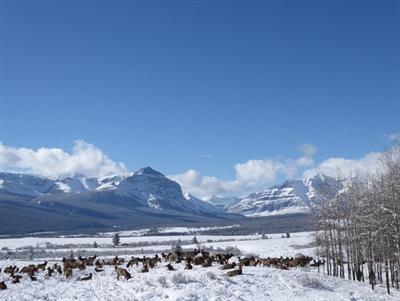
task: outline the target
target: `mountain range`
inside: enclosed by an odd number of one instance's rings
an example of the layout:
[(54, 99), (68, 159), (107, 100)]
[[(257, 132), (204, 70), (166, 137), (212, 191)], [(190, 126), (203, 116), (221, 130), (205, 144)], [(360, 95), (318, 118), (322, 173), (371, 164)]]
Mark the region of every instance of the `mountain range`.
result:
[(286, 180), (283, 184), (274, 186), (261, 192), (253, 193), (241, 198), (236, 202), (228, 206), (225, 210), (227, 212), (240, 214), (249, 217), (255, 217), (277, 215), (300, 213), (309, 213), (312, 208), (320, 199), (320, 191), (324, 188), (324, 193), (328, 193), (332, 197), (336, 195), (341, 189), (342, 185), (332, 178), (321, 174), (312, 177), (300, 180)]
[(318, 187), (325, 184), (334, 195), (340, 188), (334, 179), (321, 175), (302, 180), (293, 180), (241, 198), (213, 196), (205, 200), (201, 200), (192, 195), (183, 192), (180, 185), (152, 168), (147, 167), (126, 175), (118, 175), (101, 178), (90, 178), (80, 175), (55, 179), (50, 179), (37, 176), (4, 172), (0, 173), (0, 218), (2, 222), (0, 234), (53, 231), (79, 231), (83, 229), (97, 231), (103, 229), (121, 229), (133, 227), (152, 227), (156, 226), (232, 222), (251, 217), (255, 217), (309, 212), (313, 204), (318, 198)]

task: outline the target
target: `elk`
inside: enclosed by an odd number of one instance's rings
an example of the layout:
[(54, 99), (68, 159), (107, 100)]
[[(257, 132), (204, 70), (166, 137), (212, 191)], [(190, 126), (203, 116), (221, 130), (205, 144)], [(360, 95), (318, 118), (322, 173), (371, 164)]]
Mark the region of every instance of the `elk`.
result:
[(7, 286), (4, 281), (1, 281), (0, 284), (0, 290), (3, 290), (7, 289)]
[(47, 270), (47, 275), (45, 276), (50, 277), (51, 277), (54, 271), (53, 270), (51, 267), (48, 267)]
[(170, 264), (172, 263), (168, 263), (166, 266), (169, 271), (173, 271), (176, 269)]
[(112, 265), (120, 265), (125, 262), (124, 258), (118, 258), (118, 256), (116, 256), (112, 261)]
[(236, 263), (234, 262), (232, 263), (228, 263), (224, 264), (221, 268), (223, 270), (234, 269), (236, 267)]
[(72, 269), (66, 268), (68, 269), (64, 269), (64, 274), (67, 279), (72, 277), (72, 272), (73, 274)]
[(242, 264), (239, 264), (239, 265), (238, 269), (232, 270), (227, 272), (226, 275), (226, 276), (231, 277), (239, 275), (242, 275)]
[(37, 270), (41, 270), (44, 271), (47, 265), (47, 261), (46, 261), (42, 264), (38, 264), (37, 266)]
[(203, 268), (207, 267), (211, 267), (212, 265), (212, 260), (210, 258), (206, 258), (205, 262), (202, 264), (202, 267), (205, 267)]
[(185, 270), (190, 270), (194, 267), (188, 262), (185, 267)]
[(120, 268), (116, 266), (115, 269), (117, 276), (117, 280), (119, 280), (120, 276), (126, 278), (124, 279), (129, 280), (131, 277), (131, 275), (126, 269)]
[(79, 268), (80, 270), (84, 270), (86, 268), (83, 262), (73, 259), (65, 259), (65, 258), (63, 259), (64, 269), (72, 269)]
[(60, 265), (55, 265), (56, 267), (56, 271), (60, 274), (62, 274), (62, 269)]
[(20, 272), (21, 273), (25, 273), (30, 274), (35, 272), (39, 269), (34, 265), (33, 264), (26, 266), (21, 269)]
[(196, 256), (193, 261), (193, 264), (196, 265), (201, 265), (205, 262), (205, 258), (202, 256)]
[(90, 275), (81, 278), (80, 281), (87, 281), (92, 279), (92, 273), (88, 274)]
[(14, 273), (18, 271), (18, 270), (17, 266), (9, 266), (3, 269), (5, 270), (3, 272), (7, 274), (13, 275)]
[(143, 273), (149, 272), (148, 266), (146, 265), (144, 265), (140, 271)]
[(11, 277), (13, 277), (12, 283), (14, 284), (19, 283), (20, 283), (20, 279), (23, 277), (20, 275), (16, 275)]
[(316, 261), (314, 259), (312, 264), (310, 264), (310, 267), (318, 267), (325, 264), (325, 260), (321, 261), (320, 260)]
[(129, 261), (126, 266), (128, 268), (134, 265), (135, 265), (137, 266), (139, 262), (139, 258), (136, 258), (132, 257)]
[(81, 262), (87, 266), (93, 266), (93, 264), (97, 257), (97, 255), (95, 255), (90, 257), (90, 256), (85, 258), (80, 256), (78, 257)]
[(29, 276), (32, 282), (33, 281), (37, 281), (37, 277), (36, 277), (33, 275), (29, 275)]

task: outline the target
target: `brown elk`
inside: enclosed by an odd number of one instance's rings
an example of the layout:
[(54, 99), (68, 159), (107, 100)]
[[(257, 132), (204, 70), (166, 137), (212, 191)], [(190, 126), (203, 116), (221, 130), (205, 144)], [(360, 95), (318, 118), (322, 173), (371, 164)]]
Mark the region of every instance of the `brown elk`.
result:
[(140, 260), (139, 259), (139, 258), (132, 257), (128, 262), (126, 266), (128, 268), (134, 265), (138, 266), (136, 265), (138, 265)]
[(149, 272), (148, 266), (145, 264), (140, 271), (140, 272), (144, 273)]
[(239, 265), (238, 269), (232, 270), (227, 272), (226, 275), (226, 276), (231, 277), (239, 275), (242, 275), (242, 264), (239, 264)]
[(37, 281), (37, 277), (36, 277), (33, 275), (29, 275), (29, 276), (32, 282), (33, 281)]
[(7, 289), (7, 286), (4, 281), (1, 281), (0, 284), (0, 290), (3, 290)]
[(37, 269), (40, 270), (44, 271), (45, 270), (47, 265), (47, 261), (46, 260), (43, 264), (39, 264), (37, 265)]
[(193, 260), (193, 264), (196, 265), (201, 265), (205, 262), (205, 258), (202, 256), (196, 256)]
[(223, 270), (234, 269), (236, 267), (236, 263), (234, 262), (232, 263), (228, 263), (224, 264), (221, 268)]
[(65, 258), (63, 259), (64, 269), (75, 269), (77, 268), (81, 270), (84, 270), (86, 267), (83, 262), (80, 261), (75, 259), (65, 259)]
[(14, 284), (19, 283), (20, 283), (20, 279), (22, 279), (22, 276), (20, 275), (11, 276), (13, 277), (12, 283)]
[(35, 265), (31, 264), (31, 265), (26, 266), (21, 269), (20, 272), (21, 273), (25, 273), (30, 274), (35, 273), (38, 269)]
[(47, 271), (46, 277), (51, 277), (52, 276), (54, 272), (53, 268), (49, 267), (48, 266)]
[(114, 259), (113, 257), (112, 265), (120, 265), (124, 263), (125, 262), (124, 258), (119, 258), (117, 255)]
[(185, 270), (190, 270), (194, 267), (188, 262), (185, 267)]
[(325, 264), (325, 260), (321, 261), (320, 260), (316, 261), (314, 259), (312, 264), (310, 264), (310, 267), (318, 267)]
[(93, 266), (95, 259), (96, 261), (97, 255), (93, 255), (95, 256), (83, 257), (80, 256), (78, 257), (81, 262), (87, 266)]
[(117, 280), (119, 280), (120, 276), (126, 278), (124, 279), (129, 280), (131, 277), (131, 275), (126, 269), (120, 268), (116, 266), (115, 269), (117, 276)]
[(202, 264), (202, 267), (206, 268), (207, 267), (211, 267), (212, 265), (212, 260), (210, 258), (206, 258), (205, 262)]
[(175, 255), (171, 254), (170, 253), (167, 257), (167, 261), (171, 262), (175, 262), (177, 259), (177, 257)]
[(90, 275), (81, 278), (80, 281), (87, 281), (92, 279), (92, 273), (88, 274)]
[(55, 267), (56, 271), (60, 274), (62, 274), (62, 270), (61, 266), (56, 264)]
[(17, 266), (9, 266), (5, 268), (4, 269), (4, 273), (12, 275), (18, 271), (18, 270)]
[(72, 277), (73, 271), (72, 273), (72, 269), (66, 268), (68, 269), (64, 269), (64, 274), (67, 279)]

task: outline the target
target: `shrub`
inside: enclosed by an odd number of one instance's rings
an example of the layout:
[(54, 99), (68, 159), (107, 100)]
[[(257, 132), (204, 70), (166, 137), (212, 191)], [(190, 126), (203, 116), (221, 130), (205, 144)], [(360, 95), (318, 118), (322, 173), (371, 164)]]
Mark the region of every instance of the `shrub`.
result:
[(188, 276), (180, 272), (179, 272), (177, 273), (176, 273), (172, 276), (171, 281), (175, 284), (186, 284), (194, 281)]
[(157, 278), (157, 282), (164, 288), (168, 287), (167, 280), (168, 279), (164, 276), (160, 276)]
[(208, 278), (213, 280), (216, 279), (216, 276), (213, 272), (209, 271), (206, 273), (206, 275)]
[(331, 288), (325, 285), (319, 278), (310, 276), (306, 274), (299, 276), (298, 280), (301, 285), (308, 288), (318, 289), (322, 290), (320, 289), (330, 290)]
[(114, 246), (118, 246), (120, 243), (120, 237), (118, 233), (115, 233), (113, 236), (112, 241), (114, 245)]

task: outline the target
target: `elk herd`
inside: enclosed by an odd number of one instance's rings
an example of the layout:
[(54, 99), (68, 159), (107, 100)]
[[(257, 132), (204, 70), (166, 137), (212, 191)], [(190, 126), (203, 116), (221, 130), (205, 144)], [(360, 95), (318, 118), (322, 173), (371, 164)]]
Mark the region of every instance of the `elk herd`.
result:
[[(107, 268), (112, 268), (115, 272), (117, 280), (123, 279), (128, 280), (132, 277), (132, 267), (136, 266), (139, 273), (146, 273), (155, 267), (160, 266), (168, 271), (176, 271), (176, 264), (183, 264), (185, 270), (190, 270), (196, 267), (207, 268), (213, 266), (217, 266), (229, 277), (241, 275), (243, 267), (254, 267), (259, 266), (272, 267), (287, 270), (291, 268), (304, 267), (308, 265), (316, 267), (322, 264), (320, 261), (311, 263), (313, 257), (303, 256), (292, 258), (275, 257), (259, 258), (253, 256), (247, 257), (236, 257), (232, 254), (217, 253), (211, 254), (210, 252), (198, 250), (193, 250), (157, 255), (150, 257), (145, 256), (139, 257), (132, 256), (128, 261), (117, 256), (111, 259), (100, 259), (96, 256), (72, 258), (63, 258), (61, 262), (50, 265), (47, 261), (37, 265), (31, 264), (20, 268), (16, 266), (7, 266), (0, 272), (9, 275), (9, 281), (13, 284), (18, 284), (23, 277), (27, 277), (32, 281), (37, 281), (37, 275), (44, 272), (44, 279), (48, 279), (57, 274), (69, 279), (73, 277), (74, 271), (78, 270), (89, 272), (83, 277), (78, 277), (77, 280), (82, 281), (88, 281), (92, 279), (94, 273), (98, 273), (102, 272)], [(4, 281), (0, 281), (0, 290), (7, 290), (7, 285)]]

